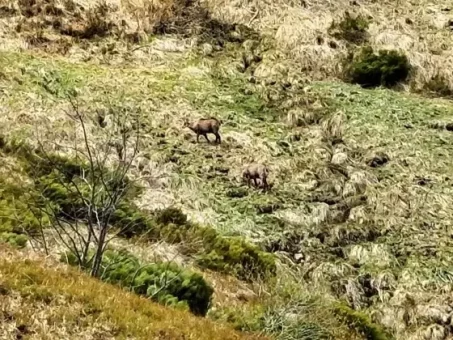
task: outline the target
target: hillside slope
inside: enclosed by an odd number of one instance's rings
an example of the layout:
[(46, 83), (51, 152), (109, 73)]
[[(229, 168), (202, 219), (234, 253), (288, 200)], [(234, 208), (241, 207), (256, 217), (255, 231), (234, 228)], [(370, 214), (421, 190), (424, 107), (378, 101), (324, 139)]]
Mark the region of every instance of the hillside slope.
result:
[[(203, 1), (183, 6), (177, 1), (162, 1), (143, 15), (141, 11), (147, 3), (116, 2), (116, 9), (50, 1), (46, 13), (38, 10), (40, 3), (7, 1), (3, 9), (0, 61), (0, 131), (6, 143), (37, 146), (40, 141), (50, 151), (68, 150), (79, 137), (65, 112), (72, 110), (65, 94), (75, 91), (82, 111), (94, 120), (88, 124), (96, 143), (101, 143), (104, 131), (95, 124), (96, 113), (116, 110), (140, 119), (142, 135), (139, 155), (130, 172), (145, 189), (134, 201), (146, 213), (169, 207), (178, 207), (194, 223), (211, 227), (224, 237), (239, 236), (279, 256), (278, 277), (272, 282), (246, 283), (258, 298), (241, 300), (230, 286), (219, 283), (215, 288), (221, 290), (208, 317), (233, 323), (238, 329), (263, 331), (282, 339), (336, 338), (341, 339), (447, 339), (453, 336), (451, 290), (453, 284), (451, 227), (453, 198), (450, 173), (453, 168), (452, 101), (445, 99), (431, 99), (403, 91), (380, 89), (367, 90), (338, 81), (339, 62), (350, 46), (339, 40), (335, 49), (328, 42), (333, 40), (327, 32), (332, 19), (341, 16), (350, 2), (242, 1)], [(369, 32), (372, 47), (402, 47), (416, 68), (407, 86), (418, 91), (438, 72), (451, 82), (451, 48), (442, 45), (452, 34), (444, 24), (448, 23), (448, 2), (425, 5), (424, 1), (386, 2), (363, 1), (349, 6), (373, 17)], [(182, 244), (121, 239), (114, 246), (131, 250), (137, 256), (150, 262), (156, 256), (202, 272), (211, 282), (217, 277), (199, 266)], [(184, 126), (184, 121), (214, 115), (222, 120), (222, 144), (196, 143), (194, 134)], [(241, 168), (252, 161), (268, 163), (272, 188), (268, 193), (246, 187), (241, 180)], [(14, 155), (3, 154), (2, 182), (29, 183)], [(124, 30), (119, 23), (127, 18), (129, 27)], [(144, 29), (145, 22), (155, 29)], [(148, 21), (149, 12), (157, 15)], [(382, 324), (385, 331), (371, 322)]]
[(187, 313), (172, 310), (126, 292), (116, 287), (102, 283), (79, 272), (34, 256), (29, 257), (3, 246), (0, 250), (1, 257), (0, 264), (1, 311), (0, 320), (0, 335), (2, 339), (126, 339), (266, 339), (264, 337), (241, 334), (226, 327), (201, 318), (196, 318)]

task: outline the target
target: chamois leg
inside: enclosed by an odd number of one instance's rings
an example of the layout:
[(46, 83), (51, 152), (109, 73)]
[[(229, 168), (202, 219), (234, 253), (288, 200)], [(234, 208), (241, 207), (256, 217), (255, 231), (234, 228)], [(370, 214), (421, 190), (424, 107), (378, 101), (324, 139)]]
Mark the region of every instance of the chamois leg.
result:
[(202, 135), (204, 136), (208, 143), (210, 143), (210, 141), (207, 136), (207, 134)]
[(267, 191), (269, 187), (268, 184), (267, 179), (265, 178), (263, 178), (262, 182), (263, 184), (263, 188), (266, 192)]
[(216, 139), (216, 143), (219, 143), (220, 145), (221, 141), (221, 138), (219, 133), (217, 133), (219, 132), (215, 133)]
[(253, 178), (254, 186), (257, 187), (258, 187), (258, 185), (257, 178), (255, 177)]
[(197, 134), (197, 143), (199, 143), (199, 136), (201, 135)]

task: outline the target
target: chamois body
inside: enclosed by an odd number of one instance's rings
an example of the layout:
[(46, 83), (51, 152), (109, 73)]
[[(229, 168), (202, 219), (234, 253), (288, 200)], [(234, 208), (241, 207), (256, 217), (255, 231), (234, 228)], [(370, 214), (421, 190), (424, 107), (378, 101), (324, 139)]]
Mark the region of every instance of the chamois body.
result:
[(216, 143), (221, 143), (221, 138), (219, 132), (221, 124), (221, 121), (213, 117), (206, 119), (200, 119), (196, 122), (191, 123), (187, 121), (185, 122), (184, 126), (187, 127), (197, 134), (197, 142), (198, 144), (200, 135), (204, 136), (208, 143), (211, 142), (206, 135), (210, 133), (216, 135)]
[(258, 182), (259, 179), (262, 183), (264, 189), (268, 189), (269, 187), (267, 180), (268, 175), (269, 171), (268, 167), (262, 164), (258, 164), (254, 163), (249, 165), (244, 169), (242, 174), (243, 178), (247, 183), (250, 187), (252, 180), (255, 187), (259, 187)]

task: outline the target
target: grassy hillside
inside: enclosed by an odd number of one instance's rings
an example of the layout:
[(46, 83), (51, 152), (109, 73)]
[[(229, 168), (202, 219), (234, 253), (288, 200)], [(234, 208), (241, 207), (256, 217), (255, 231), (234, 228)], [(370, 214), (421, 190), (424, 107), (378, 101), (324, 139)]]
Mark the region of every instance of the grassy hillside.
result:
[(265, 337), (249, 336), (235, 332), (222, 325), (216, 324), (204, 319), (191, 316), (187, 313), (171, 310), (124, 291), (116, 287), (102, 283), (79, 272), (51, 262), (47, 262), (33, 256), (29, 257), (7, 248), (2, 248), (0, 267), (0, 299), (2, 307), (0, 333), (4, 339), (78, 339), (82, 338), (105, 339), (123, 339), (127, 338), (142, 339), (265, 339)]
[(353, 16), (360, 15), (369, 25), (364, 43), (378, 49), (394, 49), (404, 51), (415, 68), (414, 75), (409, 85), (415, 89), (428, 89), (427, 84), (437, 76), (444, 79), (451, 90), (451, 58), (453, 52), (448, 42), (451, 38), (452, 9), (450, 1), (426, 1), (422, 0), (406, 1), (349, 1), (345, 0), (333, 1), (320, 0), (306, 1), (243, 1), (205, 0), (213, 17), (222, 21), (235, 22), (248, 25), (260, 32), (266, 33), (275, 39), (276, 50), (271, 53), (276, 55), (258, 68), (261, 75), (272, 77), (297, 73), (301, 69), (306, 77), (321, 80), (326, 78), (333, 79), (341, 73), (341, 60), (351, 47), (349, 42), (334, 37), (328, 32), (333, 22), (340, 23), (346, 11)]
[[(453, 103), (448, 99), (451, 82), (451, 48), (445, 43), (450, 37), (448, 2), (376, 2), (208, 1), (119, 2), (106, 5), (51, 1), (39, 10), (41, 2), (6, 2), (1, 8), (3, 28), (0, 58), (0, 126), (2, 155), (0, 208), (4, 213), (3, 223), (17, 232), (28, 220), (11, 212), (26, 211), (28, 202), (18, 192), (7, 192), (10, 184), (25, 192), (34, 186), (19, 153), (6, 151), (21, 143), (35, 147), (41, 142), (49, 152), (67, 152), (82, 136), (65, 113), (71, 110), (66, 94), (75, 92), (81, 110), (94, 120), (88, 124), (94, 142), (101, 146), (105, 132), (95, 122), (96, 113), (122, 112), (141, 121), (140, 155), (132, 165), (131, 174), (144, 189), (133, 201), (145, 216), (167, 207), (179, 208), (193, 225), (212, 228), (222, 241), (234, 236), (278, 257), (277, 275), (265, 281), (243, 281), (245, 277), (199, 260), (199, 243), (188, 233), (176, 243), (167, 238), (116, 239), (111, 246), (129, 250), (142, 261), (173, 261), (190, 270), (201, 273), (214, 288), (214, 299), (208, 318), (228, 323), (240, 330), (260, 332), (279, 339), (448, 339), (451, 335), (452, 240), (451, 229), (453, 196), (451, 191)], [(406, 54), (413, 67), (408, 82), (396, 89), (367, 89), (341, 82), (341, 61), (349, 51), (355, 51), (363, 45), (398, 49)], [(106, 337), (120, 337), (133, 332), (169, 332), (166, 338), (208, 338), (217, 325), (180, 315), (168, 318), (172, 325), (162, 320), (147, 327), (119, 320), (114, 301), (94, 306), (104, 311), (101, 320), (109, 325)], [(368, 20), (366, 42), (349, 43), (328, 33), (333, 21), (341, 21), (345, 9)], [(222, 144), (196, 143), (194, 134), (183, 126), (185, 120), (214, 115), (222, 120)], [(19, 260), (17, 252), (1, 265), (2, 280), (19, 296), (22, 291), (16, 278), (35, 270), (39, 277), (52, 270), (46, 265), (32, 266)], [(272, 190), (266, 192), (246, 187), (241, 180), (242, 166), (254, 161), (269, 164)], [(165, 314), (169, 311), (108, 287), (125, 298), (140, 301), (144, 309), (143, 324), (148, 323), (148, 308)], [(80, 288), (72, 286), (70, 294), (84, 296), (90, 285), (105, 287), (82, 276)], [(63, 295), (67, 293), (58, 273), (55, 281), (38, 283)], [(32, 309), (41, 307), (21, 296), (19, 303)], [(56, 240), (52, 245), (51, 254), (58, 257), (62, 249)], [(236, 337), (226, 329), (218, 338)], [(97, 322), (97, 317), (88, 316), (87, 326)], [(77, 335), (76, 325), (62, 326)], [(24, 243), (8, 235), (9, 243)], [(70, 269), (70, 281), (78, 275)], [(448, 98), (429, 98), (434, 94)]]

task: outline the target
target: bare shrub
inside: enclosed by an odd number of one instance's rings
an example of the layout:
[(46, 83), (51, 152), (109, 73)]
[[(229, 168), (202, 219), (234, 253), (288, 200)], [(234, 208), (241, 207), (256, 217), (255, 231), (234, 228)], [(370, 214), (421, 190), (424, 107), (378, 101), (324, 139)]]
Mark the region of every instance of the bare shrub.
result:
[[(43, 140), (38, 141), (39, 146), (35, 152), (28, 154), (29, 170), (40, 196), (32, 210), (48, 217), (51, 229), (65, 249), (75, 256), (79, 264), (86, 267), (89, 263), (91, 275), (98, 276), (103, 256), (109, 243), (119, 232), (111, 233), (114, 213), (132, 188), (133, 183), (127, 176), (138, 151), (139, 131), (133, 132), (128, 128), (127, 118), (116, 114), (113, 120), (114, 126), (103, 141), (96, 142), (90, 133), (86, 114), (82, 112), (76, 99), (70, 96), (72, 112), (67, 113), (74, 123), (74, 145), (63, 148), (65, 157), (48, 152)], [(46, 243), (48, 237), (43, 232), (39, 241)], [(80, 130), (81, 136), (76, 135)]]

